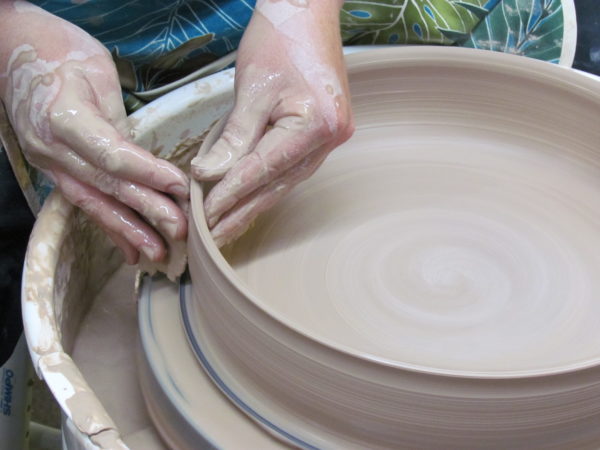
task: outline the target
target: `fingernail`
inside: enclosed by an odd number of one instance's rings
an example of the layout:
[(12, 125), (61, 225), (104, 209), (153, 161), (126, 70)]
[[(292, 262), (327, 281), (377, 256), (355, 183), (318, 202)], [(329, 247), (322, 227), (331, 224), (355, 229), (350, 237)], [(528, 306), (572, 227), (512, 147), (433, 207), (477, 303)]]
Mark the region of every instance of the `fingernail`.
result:
[(222, 237), (213, 237), (213, 240), (217, 248), (220, 248), (224, 246), (225, 244), (225, 242)]
[(222, 232), (222, 230), (211, 230), (211, 236), (217, 248), (221, 248), (222, 247), (227, 243), (226, 238), (226, 237)]
[(205, 200), (203, 205), (205, 220), (209, 228), (212, 228), (217, 221), (218, 217), (215, 217), (212, 211), (213, 211), (212, 204), (212, 200), (210, 194), (209, 194)]
[(189, 186), (187, 185), (176, 184), (169, 186), (169, 192), (179, 197), (184, 198), (190, 197), (189, 196)]
[(216, 227), (211, 230), (211, 236), (217, 247), (221, 248), (232, 243), (240, 234), (240, 230), (232, 229), (226, 225), (223, 225), (223, 221), (216, 226)]
[(217, 216), (208, 216), (206, 219), (209, 229), (213, 228), (216, 224), (218, 221), (219, 217)]
[(163, 220), (161, 223), (161, 228), (166, 232), (167, 236), (171, 239), (177, 239), (179, 232), (178, 234), (179, 228), (179, 223), (177, 222), (173, 222), (169, 220)]
[(154, 262), (159, 261), (161, 258), (161, 251), (160, 249), (156, 247), (146, 246), (142, 246), (140, 249), (145, 256), (150, 260)]
[(233, 156), (231, 152), (224, 153), (211, 153), (195, 158), (192, 162), (195, 174), (204, 179), (222, 175), (228, 168)]

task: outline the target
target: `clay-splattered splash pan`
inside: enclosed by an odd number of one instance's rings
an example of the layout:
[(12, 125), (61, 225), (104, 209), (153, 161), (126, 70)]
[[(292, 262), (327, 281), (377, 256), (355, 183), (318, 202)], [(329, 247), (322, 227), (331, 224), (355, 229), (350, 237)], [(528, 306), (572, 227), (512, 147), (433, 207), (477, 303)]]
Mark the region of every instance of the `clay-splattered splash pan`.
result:
[[(600, 81), (574, 71), (515, 56), (459, 49), (407, 48), (350, 55), (348, 63), (357, 130), (353, 138), (329, 156), (322, 168), (274, 209), (260, 218), (249, 233), (221, 253), (211, 240), (202, 212), (202, 185), (193, 185), (189, 251), (191, 282), (181, 288), (182, 321), (193, 351), (205, 370), (235, 405), (273, 434), (301, 447), (435, 447), (440, 448), (572, 446), (597, 446), (600, 442), (600, 167)], [(219, 132), (215, 128), (203, 146), (208, 148)]]

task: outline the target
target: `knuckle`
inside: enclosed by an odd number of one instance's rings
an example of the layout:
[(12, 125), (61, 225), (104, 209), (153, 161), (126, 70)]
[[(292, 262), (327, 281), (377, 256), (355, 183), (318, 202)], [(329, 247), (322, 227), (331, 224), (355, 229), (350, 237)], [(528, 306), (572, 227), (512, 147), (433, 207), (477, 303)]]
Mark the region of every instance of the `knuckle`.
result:
[(351, 118), (350, 120), (344, 123), (340, 128), (338, 134), (338, 144), (340, 144), (347, 141), (347, 140), (351, 138), (355, 131), (355, 126), (354, 122)]
[(114, 196), (119, 200), (120, 194), (120, 181), (106, 172), (99, 170), (94, 174), (93, 183), (100, 191), (105, 193), (110, 194)]
[(68, 111), (64, 111), (61, 109), (52, 108), (48, 113), (47, 120), (50, 130), (54, 136), (63, 137), (71, 133), (74, 126), (73, 121), (74, 119), (73, 114)]
[(148, 167), (142, 171), (143, 184), (160, 190), (164, 190), (166, 185), (169, 183), (165, 180), (164, 175), (165, 171), (163, 166), (157, 162), (157, 163)]
[(297, 172), (304, 172), (310, 169), (314, 164), (314, 162), (312, 158), (308, 157), (305, 157), (300, 163), (297, 167)]
[(62, 111), (53, 107), (51, 107), (48, 112), (48, 120), (51, 126), (54, 131), (58, 131), (63, 130), (70, 121), (70, 117)]
[(221, 145), (234, 149), (237, 149), (243, 146), (244, 142), (241, 137), (243, 134), (243, 129), (237, 122), (233, 121), (228, 121), (220, 137)]
[(299, 116), (305, 118), (306, 120), (310, 120), (318, 116), (321, 109), (317, 107), (318, 103), (317, 98), (311, 97), (306, 100), (297, 103), (300, 107)]
[(253, 180), (258, 180), (260, 184), (270, 177), (271, 172), (278, 170), (273, 164), (268, 164), (263, 155), (259, 152), (251, 152), (245, 159), (246, 168), (243, 181), (249, 182)]
[(337, 121), (335, 116), (329, 115), (325, 113), (321, 115), (320, 120), (316, 121), (315, 122), (312, 128), (313, 132), (312, 133), (315, 140), (319, 142), (330, 142), (334, 140), (337, 133), (337, 129), (336, 125)]
[(118, 173), (122, 169), (123, 165), (121, 154), (118, 148), (106, 148), (105, 143), (102, 138), (97, 139), (95, 138), (90, 138), (90, 144), (95, 147), (97, 147), (99, 153), (98, 158), (98, 162), (100, 166), (104, 170), (109, 173)]
[(98, 206), (97, 201), (92, 198), (88, 196), (82, 195), (77, 195), (72, 198), (72, 203), (83, 211), (90, 216), (95, 218), (99, 215), (97, 213), (98, 211)]
[(325, 141), (338, 145), (346, 141), (351, 137), (355, 130), (353, 118), (351, 112), (346, 108), (333, 111), (324, 112), (323, 120), (320, 129), (321, 136)]
[(316, 98), (312, 96), (306, 97), (294, 96), (280, 101), (275, 109), (276, 123), (288, 129), (297, 130), (301, 130), (309, 128), (319, 121), (322, 112), (318, 106), (318, 102)]
[(319, 142), (326, 142), (330, 141), (335, 137), (337, 120), (335, 113), (326, 108), (324, 108), (313, 116), (309, 118), (309, 124), (307, 128), (310, 130), (313, 139)]

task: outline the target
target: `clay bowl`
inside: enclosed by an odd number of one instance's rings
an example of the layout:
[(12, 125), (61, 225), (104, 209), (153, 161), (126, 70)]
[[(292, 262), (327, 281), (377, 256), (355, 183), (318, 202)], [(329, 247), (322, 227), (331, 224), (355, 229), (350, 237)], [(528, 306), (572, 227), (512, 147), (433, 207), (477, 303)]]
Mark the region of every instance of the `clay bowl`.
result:
[[(596, 326), (600, 311), (600, 113), (600, 81), (571, 70), (517, 56), (461, 49), (421, 47), (383, 50), (350, 56), (347, 60), (357, 129), (352, 139), (332, 153), (319, 171), (255, 224), (241, 240), (220, 252), (210, 237), (202, 211), (203, 185), (193, 184), (189, 248), (189, 264), (194, 293), (182, 302), (188, 337), (206, 370), (233, 401), (268, 430), (302, 447), (466, 447), (585, 446), (600, 442), (600, 327)], [(203, 146), (208, 149), (220, 130), (215, 127)]]

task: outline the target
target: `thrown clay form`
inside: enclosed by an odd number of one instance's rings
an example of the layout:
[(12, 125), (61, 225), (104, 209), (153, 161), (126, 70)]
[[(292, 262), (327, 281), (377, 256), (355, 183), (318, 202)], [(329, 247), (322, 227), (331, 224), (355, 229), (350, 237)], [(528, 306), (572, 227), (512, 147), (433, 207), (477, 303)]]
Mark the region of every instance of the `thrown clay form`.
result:
[[(142, 281), (138, 299), (138, 318), (142, 350), (139, 354), (139, 379), (147, 410), (164, 441), (173, 449), (182, 450), (204, 448), (248, 448), (273, 449), (282, 448), (281, 443), (250, 420), (224, 397), (199, 364), (191, 348), (187, 343), (179, 307), (179, 287), (161, 275), (151, 277), (146, 275)], [(190, 290), (189, 284), (181, 288)]]
[[(486, 446), (589, 445), (600, 438), (600, 329), (597, 325), (600, 289), (600, 82), (591, 77), (548, 64), (509, 55), (450, 48), (402, 48), (349, 56), (348, 64), (357, 130), (354, 137), (331, 155), (319, 171), (270, 212), (261, 217), (249, 233), (221, 254), (212, 242), (202, 212), (202, 186), (193, 184), (189, 252), (194, 297), (182, 299), (189, 338), (201, 361), (235, 402), (271, 431), (297, 445), (309, 447)], [(218, 134), (218, 127), (205, 140), (206, 149)]]

